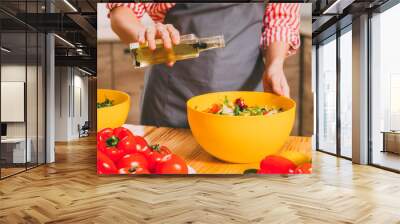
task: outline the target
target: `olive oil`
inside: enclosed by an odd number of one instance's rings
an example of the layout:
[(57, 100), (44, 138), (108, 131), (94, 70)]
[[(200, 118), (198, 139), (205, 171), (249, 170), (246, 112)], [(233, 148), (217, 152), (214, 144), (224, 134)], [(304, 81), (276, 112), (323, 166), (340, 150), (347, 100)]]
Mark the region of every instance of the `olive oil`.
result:
[(134, 43), (130, 44), (130, 48), (132, 56), (134, 60), (134, 66), (138, 68), (143, 67), (149, 66), (149, 65), (166, 63), (172, 61), (178, 61), (193, 58), (199, 57), (200, 52), (212, 49), (225, 47), (224, 39), (222, 35), (218, 36), (209, 37), (203, 38), (197, 38), (194, 34), (190, 34), (181, 36), (180, 43), (181, 44), (175, 45), (170, 49), (166, 49), (163, 47), (163, 43), (161, 39), (156, 40), (156, 50), (150, 50), (147, 43), (142, 44)]

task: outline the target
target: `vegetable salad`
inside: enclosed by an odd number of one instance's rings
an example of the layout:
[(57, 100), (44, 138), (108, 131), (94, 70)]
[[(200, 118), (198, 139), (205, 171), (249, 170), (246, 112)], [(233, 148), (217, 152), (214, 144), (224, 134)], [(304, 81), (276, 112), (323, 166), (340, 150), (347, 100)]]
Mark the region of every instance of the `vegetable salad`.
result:
[(229, 99), (225, 96), (224, 102), (220, 103), (214, 103), (211, 107), (206, 109), (204, 112), (215, 114), (223, 115), (240, 116), (251, 116), (266, 115), (270, 115), (278, 113), (283, 111), (283, 109), (281, 108), (272, 107), (268, 106), (249, 106), (243, 101), (245, 100), (241, 98), (237, 98), (234, 102), (227, 100)]
[(114, 102), (114, 101), (107, 98), (102, 102), (97, 102), (97, 109), (107, 107), (109, 107), (113, 106)]

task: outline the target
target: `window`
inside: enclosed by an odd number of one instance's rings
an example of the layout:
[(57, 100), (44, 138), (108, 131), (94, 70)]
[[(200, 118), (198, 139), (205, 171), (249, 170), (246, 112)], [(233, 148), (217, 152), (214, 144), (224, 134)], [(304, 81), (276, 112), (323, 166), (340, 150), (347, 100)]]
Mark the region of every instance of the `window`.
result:
[(400, 66), (398, 53), (400, 52), (400, 45), (397, 43), (400, 38), (400, 33), (398, 29), (393, 29), (398, 26), (400, 19), (400, 6), (399, 4), (379, 14), (374, 15), (371, 20), (371, 32), (372, 38), (371, 58), (372, 62), (371, 81), (371, 100), (370, 98), (371, 110), (370, 119), (372, 123), (370, 132), (372, 144), (370, 159), (373, 164), (397, 170), (400, 170), (400, 133), (394, 132), (400, 130)]
[(340, 37), (340, 154), (345, 157), (352, 158), (352, 38), (351, 25), (349, 27), (345, 29)]
[(318, 93), (317, 103), (318, 111), (318, 128), (317, 132), (318, 132), (317, 146), (319, 150), (325, 151), (331, 153), (336, 153), (336, 116), (336, 78), (337, 74), (336, 69), (336, 37), (334, 36), (331, 40), (319, 46), (318, 51), (318, 75), (317, 79)]
[(45, 163), (45, 69), (45, 60), (46, 56), (45, 47), (46, 41), (45, 34), (37, 30), (26, 25), (11, 14), (17, 14), (22, 16), (26, 13), (36, 13), (40, 12), (43, 1), (0, 1), (0, 7), (5, 7), (15, 13), (8, 14), (0, 11), (0, 81), (1, 103), (0, 107), (1, 117), (0, 121), (2, 129), (2, 137), (0, 147), (0, 179), (10, 176)]

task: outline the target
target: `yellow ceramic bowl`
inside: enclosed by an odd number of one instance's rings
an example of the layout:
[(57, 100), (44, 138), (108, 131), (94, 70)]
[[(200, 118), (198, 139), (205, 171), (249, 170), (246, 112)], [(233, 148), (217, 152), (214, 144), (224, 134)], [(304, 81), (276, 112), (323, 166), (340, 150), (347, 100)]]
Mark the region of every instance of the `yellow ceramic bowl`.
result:
[[(223, 92), (211, 93), (193, 97), (187, 103), (188, 121), (193, 135), (202, 148), (215, 157), (228, 162), (237, 163), (247, 163), (258, 162), (268, 155), (277, 153), (287, 139), (292, 129), (294, 122), (296, 105), (294, 101), (288, 98), (279, 96), (273, 94), (260, 92), (237, 92)], [(284, 112), (268, 116), (234, 116), (218, 115), (202, 112), (214, 103), (222, 102), (226, 95), (231, 102), (240, 97), (243, 98), (247, 105), (251, 106), (260, 105), (277, 106), (283, 108)]]
[(128, 116), (130, 105), (130, 96), (123, 92), (114, 90), (104, 89), (97, 89), (97, 102), (104, 102), (106, 98), (107, 98), (113, 101), (113, 106), (109, 107), (99, 108), (97, 110), (97, 130), (99, 131), (105, 128), (114, 128), (122, 126), (125, 123)]

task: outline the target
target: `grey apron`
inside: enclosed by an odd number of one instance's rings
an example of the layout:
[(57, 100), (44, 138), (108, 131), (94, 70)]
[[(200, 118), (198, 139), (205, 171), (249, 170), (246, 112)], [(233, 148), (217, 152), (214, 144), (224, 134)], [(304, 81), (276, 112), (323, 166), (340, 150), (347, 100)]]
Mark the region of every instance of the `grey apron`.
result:
[(141, 124), (148, 125), (188, 128), (186, 112), (186, 101), (191, 97), (209, 92), (243, 90), (252, 91), (262, 91), (262, 76), (264, 68), (260, 46), (259, 48), (262, 29), (262, 20), (265, 7), (263, 3), (178, 3), (167, 13), (164, 23), (171, 24), (180, 31), (181, 35), (193, 33), (199, 37), (206, 37), (224, 34), (226, 48), (202, 52), (198, 58), (176, 62), (172, 68), (165, 65), (156, 65), (149, 68), (145, 80), (145, 90), (142, 99)]

